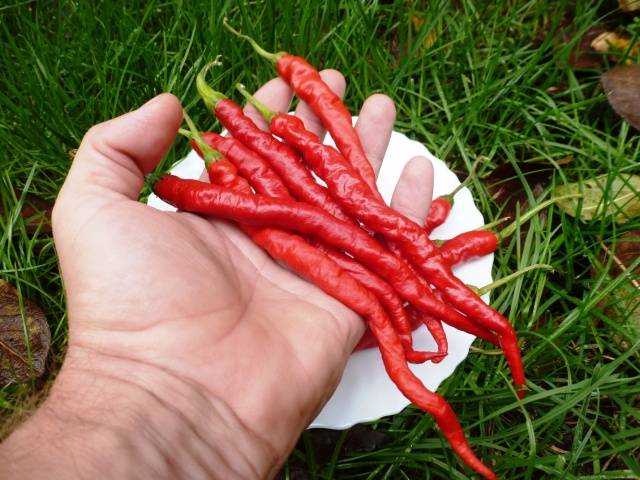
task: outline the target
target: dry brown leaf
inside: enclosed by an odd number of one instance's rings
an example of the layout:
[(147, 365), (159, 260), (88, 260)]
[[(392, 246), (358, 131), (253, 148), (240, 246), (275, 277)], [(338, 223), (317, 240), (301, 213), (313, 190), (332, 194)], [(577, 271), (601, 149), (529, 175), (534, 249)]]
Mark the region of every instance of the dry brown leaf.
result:
[(607, 96), (608, 101), (615, 111), (637, 129), (640, 130), (640, 64), (619, 66), (601, 75), (601, 82)]
[[(640, 44), (638, 43), (631, 45), (631, 38), (627, 36), (623, 36), (613, 32), (603, 32), (591, 42), (591, 46), (596, 52), (608, 54), (610, 57), (611, 61), (618, 61), (619, 57), (615, 54), (621, 54), (628, 50), (628, 57), (635, 57), (640, 49)], [(631, 58), (627, 58), (625, 63), (629, 64), (633, 63)]]
[(619, 6), (619, 7), (622, 11), (629, 12), (640, 11), (640, 0), (618, 0)]
[[(424, 49), (430, 49), (435, 43), (438, 37), (439, 24), (438, 26), (428, 32), (423, 42)], [(419, 16), (415, 15), (411, 18), (415, 33), (419, 32), (424, 23), (424, 19)]]
[[(46, 359), (50, 348), (51, 338), (49, 327), (43, 312), (36, 304), (23, 298), (24, 322), (17, 292), (14, 287), (4, 281), (0, 280), (0, 383), (22, 382), (30, 380), (39, 376), (44, 372)], [(25, 340), (25, 330), (28, 336), (28, 344)]]

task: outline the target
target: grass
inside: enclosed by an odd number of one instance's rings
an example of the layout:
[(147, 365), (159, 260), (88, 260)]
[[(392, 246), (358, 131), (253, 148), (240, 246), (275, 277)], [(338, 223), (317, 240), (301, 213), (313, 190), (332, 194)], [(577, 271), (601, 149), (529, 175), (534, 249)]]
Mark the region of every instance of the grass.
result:
[[(610, 110), (598, 81), (599, 70), (573, 71), (568, 58), (582, 34), (598, 22), (620, 23), (611, 2), (574, 1), (505, 1), (361, 2), (161, 2), (44, 2), (18, 1), (0, 7), (0, 163), (0, 198), (5, 211), (0, 220), (0, 276), (14, 284), (22, 295), (38, 302), (47, 313), (53, 335), (53, 351), (47, 378), (27, 384), (0, 386), (0, 418), (5, 434), (55, 376), (64, 352), (67, 333), (63, 291), (50, 233), (29, 234), (19, 214), (25, 191), (53, 201), (72, 160), (69, 154), (91, 125), (134, 108), (162, 90), (176, 93), (201, 129), (216, 126), (195, 97), (194, 72), (218, 53), (226, 63), (210, 80), (234, 98), (233, 83), (239, 80), (254, 88), (272, 76), (271, 68), (221, 28), (224, 16), (272, 50), (281, 49), (304, 55), (315, 65), (340, 69), (348, 79), (347, 104), (354, 111), (368, 95), (381, 91), (393, 97), (399, 110), (396, 128), (421, 141), (455, 168), (464, 172), (479, 155), (485, 157), (480, 173), (486, 176), (502, 165), (511, 165), (510, 185), (522, 189), (529, 200), (548, 197), (553, 186), (603, 174), (639, 173), (640, 136)], [(524, 343), (524, 359), (531, 391), (522, 403), (515, 400), (503, 358), (476, 350), (439, 390), (452, 404), (480, 456), (493, 464), (500, 478), (519, 479), (545, 478), (582, 479), (637, 478), (640, 474), (640, 375), (638, 338), (627, 338), (627, 349), (614, 339), (638, 305), (637, 289), (626, 290), (630, 278), (615, 274), (612, 258), (603, 255), (602, 242), (612, 248), (624, 233), (640, 229), (638, 218), (621, 225), (602, 217), (586, 223), (554, 210), (508, 243), (496, 256), (494, 275), (499, 277), (532, 263), (551, 263), (556, 273), (534, 271), (495, 292), (492, 304), (513, 321)], [(331, 442), (321, 445), (326, 432), (306, 432), (281, 473), (283, 478), (343, 478), (347, 479), (432, 478), (465, 479), (469, 474), (434, 430), (434, 421), (412, 407), (369, 425), (385, 437), (384, 446), (371, 450), (350, 446), (347, 433), (330, 436)], [(503, 205), (494, 202), (482, 179), (471, 187), (487, 219), (499, 219)], [(574, 12), (570, 37), (557, 42), (552, 34), (564, 12)], [(186, 143), (180, 139), (164, 163), (170, 164), (186, 153)], [(546, 180), (536, 188), (526, 167), (535, 164)], [(411, 21), (414, 16), (424, 19), (418, 30)]]

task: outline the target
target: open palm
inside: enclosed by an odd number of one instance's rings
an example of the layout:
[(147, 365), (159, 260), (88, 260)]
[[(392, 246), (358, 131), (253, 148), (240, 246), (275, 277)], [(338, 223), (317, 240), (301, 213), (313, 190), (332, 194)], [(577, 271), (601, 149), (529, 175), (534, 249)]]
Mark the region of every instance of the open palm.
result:
[[(310, 422), (335, 389), (349, 355), (365, 328), (361, 319), (337, 301), (275, 263), (235, 227), (226, 222), (201, 218), (192, 214), (160, 212), (136, 201), (146, 173), (153, 169), (171, 145), (183, 115), (177, 98), (165, 93), (138, 110), (94, 127), (85, 137), (54, 209), (54, 233), (68, 298), (70, 329), (68, 361), (137, 383), (161, 397), (173, 398), (178, 385), (187, 385), (231, 420), (249, 469), (260, 476), (273, 474), (290, 450), (302, 429)], [(377, 94), (365, 101), (357, 128), (374, 167), (378, 171), (393, 126), (395, 111), (389, 99)], [(423, 223), (431, 193), (432, 172), (427, 160), (418, 156), (407, 164), (394, 198), (394, 208)], [(286, 111), (291, 100), (291, 92), (281, 80), (275, 78), (255, 95), (273, 110)], [(324, 131), (303, 103), (296, 110), (309, 128), (320, 134)], [(341, 95), (345, 81), (337, 71), (325, 71), (322, 76)], [(171, 378), (172, 392), (164, 391), (167, 376)], [(248, 112), (264, 127), (260, 117), (248, 107)]]

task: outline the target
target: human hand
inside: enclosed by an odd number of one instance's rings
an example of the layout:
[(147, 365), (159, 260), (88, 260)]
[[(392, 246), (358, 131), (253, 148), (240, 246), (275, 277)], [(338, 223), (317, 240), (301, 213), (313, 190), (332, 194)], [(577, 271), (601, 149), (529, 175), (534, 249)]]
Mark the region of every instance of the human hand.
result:
[[(118, 472), (139, 471), (144, 477), (152, 470), (159, 476), (260, 478), (274, 476), (301, 433), (334, 391), (352, 349), (364, 331), (364, 322), (340, 303), (276, 264), (230, 223), (183, 213), (160, 212), (136, 201), (146, 173), (151, 171), (170, 147), (183, 116), (178, 99), (165, 93), (131, 113), (91, 128), (83, 140), (54, 209), (54, 234), (67, 294), (70, 336), (67, 357), (46, 406), (31, 422), (51, 420), (46, 411), (55, 412), (55, 428), (70, 434), (68, 422), (78, 422), (67, 441), (91, 443), (99, 458), (87, 465), (91, 452), (73, 459), (78, 471), (96, 473), (113, 472), (117, 461)], [(356, 129), (375, 170), (379, 170), (395, 119), (394, 105), (386, 96), (374, 95), (364, 103)], [(429, 161), (418, 156), (407, 163), (391, 205), (422, 224), (431, 199), (432, 170)], [(256, 97), (275, 111), (287, 111), (292, 95), (286, 83), (276, 78), (257, 91)], [(312, 131), (323, 134), (321, 124), (303, 103), (295, 111)], [(344, 78), (336, 71), (323, 71), (322, 76), (337, 93), (344, 93)], [(28, 424), (8, 440), (9, 446), (29, 434)], [(117, 455), (124, 444), (137, 453), (135, 457)], [(247, 113), (266, 129), (260, 115), (248, 106)]]

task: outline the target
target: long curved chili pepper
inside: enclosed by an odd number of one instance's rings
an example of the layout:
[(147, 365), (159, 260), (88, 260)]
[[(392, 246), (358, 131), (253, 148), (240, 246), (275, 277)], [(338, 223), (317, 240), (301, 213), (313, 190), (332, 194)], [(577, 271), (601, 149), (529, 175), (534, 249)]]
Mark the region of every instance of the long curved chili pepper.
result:
[[(475, 454), (468, 443), (455, 414), (448, 403), (440, 396), (428, 390), (408, 367), (404, 349), (398, 336), (384, 310), (372, 293), (319, 250), (311, 246), (301, 237), (273, 228), (256, 228), (240, 225), (256, 243), (264, 249), (274, 258), (284, 263), (293, 271), (306, 278), (354, 311), (367, 319), (368, 326), (376, 338), (387, 373), (402, 393), (415, 405), (433, 416), (442, 432), (454, 450), (467, 465), (488, 479), (496, 479), (495, 475)], [(250, 193), (250, 186), (243, 178), (236, 175), (235, 167), (227, 160), (216, 157), (208, 157), (207, 168), (212, 182), (228, 186), (242, 194)], [(199, 142), (196, 136), (193, 141)]]
[[(214, 149), (224, 154), (227, 159), (231, 160), (241, 176), (250, 179), (251, 186), (258, 192), (276, 198), (292, 198), (281, 180), (260, 155), (247, 148), (235, 139), (221, 136), (212, 132), (199, 134), (193, 131), (196, 126), (192, 126), (192, 132), (189, 136), (192, 140), (192, 146), (203, 159), (208, 163), (208, 158), (214, 155), (201, 145), (200, 140)], [(325, 253), (343, 268), (373, 292), (386, 309), (399, 334), (404, 346), (407, 359), (413, 363), (421, 363), (434, 359), (438, 361), (445, 356), (447, 352), (418, 352), (412, 346), (412, 329), (401, 302), (396, 293), (389, 284), (356, 261), (328, 248), (321, 248)], [(215, 168), (220, 168), (217, 161)], [(316, 243), (315, 247), (322, 247)]]
[(263, 57), (275, 64), (276, 71), (292, 88), (298, 97), (303, 100), (320, 119), (331, 135), (337, 146), (359, 175), (367, 184), (372, 191), (379, 196), (375, 181), (375, 174), (357, 134), (352, 124), (352, 116), (342, 101), (321, 78), (319, 72), (303, 58), (289, 54), (285, 52), (270, 53), (261, 48), (253, 39), (236, 31), (225, 22), (225, 26), (235, 34), (249, 41), (256, 52)]
[(241, 195), (204, 182), (181, 179), (172, 175), (166, 175), (155, 184), (154, 191), (160, 198), (181, 209), (197, 213), (213, 215), (257, 226), (270, 226), (283, 228), (314, 237), (333, 248), (347, 252), (374, 272), (387, 280), (403, 299), (413, 304), (421, 310), (441, 319), (450, 325), (496, 344), (496, 338), (485, 329), (477, 325), (452, 308), (437, 300), (431, 291), (425, 289), (405, 262), (389, 252), (363, 230), (350, 223), (339, 220), (323, 210), (305, 203), (272, 198), (261, 195)]
[(307, 251), (305, 247), (310, 247), (301, 237), (297, 237), (297, 244), (292, 243), (292, 237), (296, 237), (281, 231), (265, 234), (264, 229), (252, 237), (255, 242), (276, 258), (282, 259), (290, 269), (313, 281), (317, 280), (321, 289), (367, 319), (368, 324), (377, 341), (386, 370), (392, 380), (403, 394), (416, 406), (434, 417), (441, 431), (459, 457), (471, 468), (488, 479), (496, 479), (495, 475), (475, 454), (468, 443), (456, 416), (448, 403), (440, 396), (428, 390), (407, 366), (402, 344), (384, 311), (371, 292), (364, 288), (356, 280), (325, 257), (317, 250)]
[(559, 200), (569, 198), (574, 198), (580, 194), (572, 194), (564, 196), (553, 198), (540, 203), (498, 232), (494, 232), (486, 229), (486, 226), (481, 229), (465, 232), (443, 242), (439, 249), (441, 256), (446, 263), (452, 266), (472, 259), (478, 257), (493, 253), (504, 239), (512, 235), (520, 225), (527, 221), (542, 210), (548, 207)]
[(297, 199), (321, 207), (336, 217), (346, 221), (353, 222), (352, 218), (345, 214), (340, 206), (329, 194), (327, 190), (316, 182), (311, 173), (303, 164), (301, 158), (292, 148), (276, 139), (270, 134), (258, 128), (250, 117), (246, 116), (240, 106), (206, 84), (204, 77), (209, 65), (198, 74), (196, 81), (198, 91), (207, 106), (234, 137), (267, 160), (285, 183), (291, 194)]
[(515, 387), (520, 398), (524, 397), (525, 375), (515, 331), (509, 322), (498, 312), (486, 304), (457, 278), (439, 254), (438, 250), (422, 227), (389, 207), (374, 196), (369, 188), (337, 150), (322, 144), (317, 135), (306, 130), (303, 123), (296, 117), (272, 112), (249, 95), (245, 95), (269, 122), (272, 132), (284, 139), (302, 153), (305, 159), (318, 176), (325, 181), (331, 193), (346, 211), (375, 232), (381, 234), (387, 239), (398, 243), (403, 253), (411, 262), (444, 296), (452, 305), (485, 327), (498, 333), (500, 344), (511, 371)]

